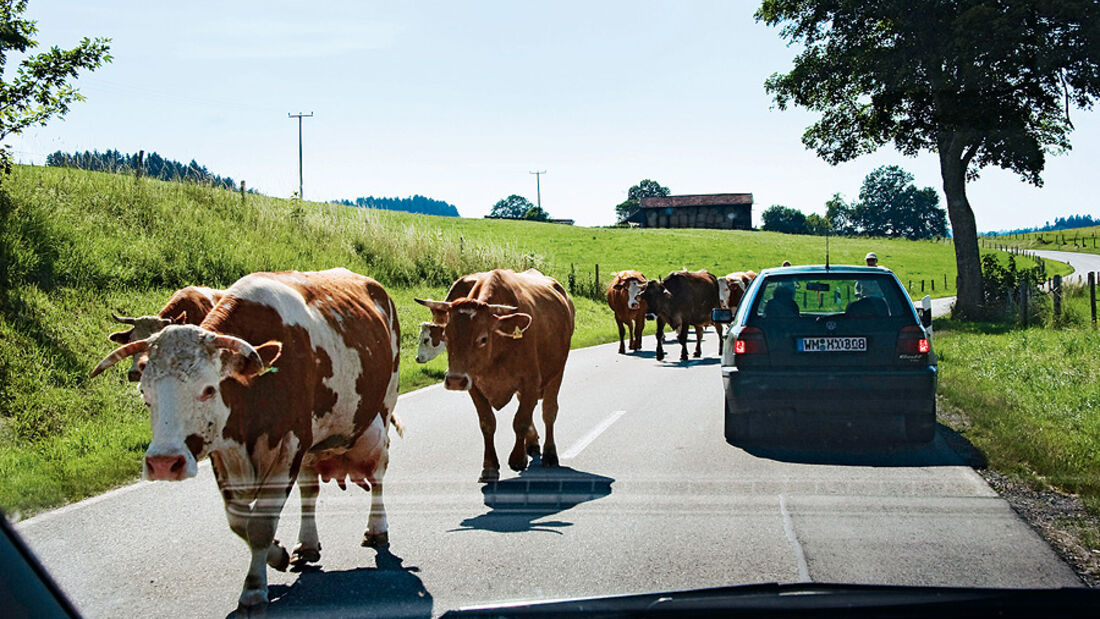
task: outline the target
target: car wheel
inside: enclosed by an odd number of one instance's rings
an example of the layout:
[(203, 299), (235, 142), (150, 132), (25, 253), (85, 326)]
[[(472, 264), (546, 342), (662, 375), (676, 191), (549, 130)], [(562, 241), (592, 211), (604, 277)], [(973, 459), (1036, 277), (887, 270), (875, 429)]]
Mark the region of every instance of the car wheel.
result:
[(745, 440), (749, 438), (750, 422), (748, 414), (734, 414), (730, 412), (728, 404), (726, 405), (724, 431), (726, 441), (730, 443), (737, 443)]
[(906, 436), (909, 441), (915, 443), (927, 443), (933, 440), (935, 434), (936, 424), (936, 404), (933, 402), (930, 413), (911, 415), (907, 415), (905, 419), (905, 426)]

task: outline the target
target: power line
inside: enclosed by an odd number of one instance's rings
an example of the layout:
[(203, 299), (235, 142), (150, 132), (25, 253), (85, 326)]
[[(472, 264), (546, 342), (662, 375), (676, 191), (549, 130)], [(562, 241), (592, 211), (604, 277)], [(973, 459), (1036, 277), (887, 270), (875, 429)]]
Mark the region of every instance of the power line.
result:
[(541, 212), (541, 198), (540, 179), (541, 175), (546, 173), (546, 169), (541, 171), (532, 171), (528, 173), (536, 175), (537, 201), (537, 206)]
[(295, 114), (288, 113), (288, 118), (297, 118), (299, 127), (298, 138), (299, 136), (299, 189), (298, 196), (299, 200), (304, 200), (303, 185), (302, 160), (302, 118), (312, 118), (314, 114), (311, 112), (308, 114), (301, 113)]

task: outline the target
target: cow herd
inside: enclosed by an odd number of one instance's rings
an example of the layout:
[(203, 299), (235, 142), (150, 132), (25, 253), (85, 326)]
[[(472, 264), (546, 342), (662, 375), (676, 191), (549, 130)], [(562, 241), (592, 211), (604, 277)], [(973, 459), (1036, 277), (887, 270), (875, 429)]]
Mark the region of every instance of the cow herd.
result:
[(712, 310), (716, 308), (736, 309), (756, 274), (750, 271), (732, 273), (719, 278), (703, 270), (691, 272), (683, 269), (658, 280), (647, 280), (642, 273), (630, 269), (616, 273), (608, 289), (607, 300), (613, 312), (619, 333), (619, 353), (624, 354), (623, 338), (625, 329), (630, 331), (630, 350), (640, 350), (642, 346), (642, 335), (647, 314), (655, 316), (657, 330), (656, 337), (656, 359), (664, 360), (663, 335), (666, 324), (676, 331), (681, 348), (681, 361), (687, 360), (687, 337), (689, 328), (695, 327), (696, 339), (694, 357), (700, 357), (703, 329), (712, 323), (718, 334), (719, 348), (717, 352), (722, 353), (723, 342), (720, 324), (712, 322)]
[[(92, 377), (130, 357), (129, 381), (136, 382), (149, 411), (153, 437), (144, 456), (143, 478), (150, 480), (182, 480), (196, 475), (198, 461), (209, 456), (231, 529), (250, 546), (251, 560), (239, 601), (247, 609), (268, 601), (266, 565), (281, 570), (319, 561), (321, 548), (314, 517), (320, 482), (334, 481), (344, 490), (349, 480), (372, 494), (362, 546), (385, 547), (389, 542), (382, 488), (387, 467), (390, 428), (404, 432), (394, 412), (398, 393), (400, 329), (394, 302), (377, 281), (342, 268), (316, 272), (253, 273), (224, 290), (190, 286), (177, 292), (156, 316), (113, 317), (131, 328), (108, 336), (120, 346), (95, 366)], [(496, 414), (516, 396), (519, 404), (512, 425), (516, 439), (507, 461), (511, 470), (524, 471), (530, 457), (540, 456), (543, 467), (559, 465), (554, 433), (560, 388), (574, 328), (575, 308), (562, 284), (533, 269), (521, 273), (500, 269), (463, 276), (453, 284), (444, 300), (415, 299), (430, 310), (432, 321), (421, 324), (416, 361), (423, 363), (448, 350), (445, 389), (469, 392), (485, 443), (480, 482), (499, 480), (500, 466), (494, 443)], [(636, 270), (618, 273), (608, 289), (608, 301), (619, 327), (621, 354), (624, 323), (630, 330), (630, 350), (639, 350), (647, 312), (657, 316), (657, 359), (664, 358), (661, 339), (665, 323), (678, 330), (685, 360), (687, 328), (711, 324), (711, 308), (736, 306), (754, 273), (732, 274), (723, 278), (684, 269), (661, 280), (648, 280)], [(297, 545), (289, 553), (274, 536), (281, 511), (295, 483), (301, 492), (301, 522)], [(541, 447), (532, 414), (540, 399), (545, 432)]]

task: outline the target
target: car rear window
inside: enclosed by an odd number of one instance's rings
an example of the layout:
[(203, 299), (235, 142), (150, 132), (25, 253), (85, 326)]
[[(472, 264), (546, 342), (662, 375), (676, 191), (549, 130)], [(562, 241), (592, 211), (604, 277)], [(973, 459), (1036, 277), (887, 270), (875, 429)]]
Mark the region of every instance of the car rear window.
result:
[(755, 299), (751, 316), (758, 318), (796, 318), (802, 316), (837, 315), (841, 314), (857, 317), (891, 317), (911, 314), (910, 301), (892, 277), (878, 274), (857, 275), (849, 274), (828, 275), (816, 274), (777, 276), (768, 279)]

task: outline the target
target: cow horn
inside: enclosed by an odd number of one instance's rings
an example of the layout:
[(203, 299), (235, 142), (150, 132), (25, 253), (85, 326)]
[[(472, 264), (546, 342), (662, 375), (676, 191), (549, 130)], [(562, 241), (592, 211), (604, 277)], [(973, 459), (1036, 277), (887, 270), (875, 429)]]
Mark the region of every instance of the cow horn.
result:
[(132, 317), (127, 317), (119, 316), (113, 312), (111, 314), (113, 319), (117, 322), (124, 324), (132, 325), (136, 324), (137, 319)]
[(243, 339), (227, 335), (217, 335), (214, 341), (217, 348), (225, 349), (236, 352), (257, 363), (258, 367), (262, 369), (266, 368), (265, 363), (253, 346)]
[(93, 378), (105, 370), (111, 367), (123, 359), (146, 351), (149, 345), (146, 340), (140, 340), (123, 345), (118, 348), (102, 360), (91, 373), (89, 378)]
[(425, 306), (434, 311), (448, 311), (452, 303), (444, 301), (439, 301), (428, 299), (423, 299), (415, 298), (414, 300), (418, 303)]
[(493, 304), (488, 304), (488, 307), (491, 312), (495, 314), (510, 314), (518, 311), (518, 307), (509, 305)]

